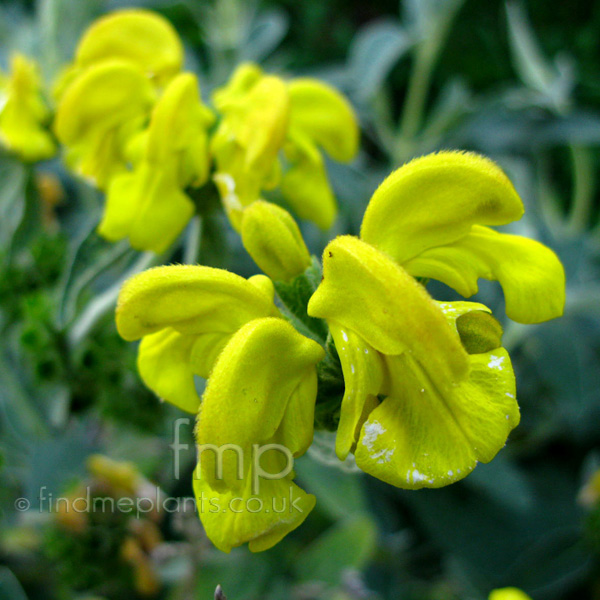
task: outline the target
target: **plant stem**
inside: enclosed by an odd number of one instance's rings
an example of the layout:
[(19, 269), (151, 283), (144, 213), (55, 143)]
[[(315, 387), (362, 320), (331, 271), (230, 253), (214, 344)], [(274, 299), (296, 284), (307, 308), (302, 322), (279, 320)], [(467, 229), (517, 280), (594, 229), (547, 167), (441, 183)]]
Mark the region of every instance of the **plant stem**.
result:
[(202, 217), (196, 214), (193, 218), (190, 224), (185, 246), (184, 255), (184, 264), (195, 264), (199, 262), (200, 249), (203, 230), (203, 226)]
[(593, 160), (591, 152), (587, 149), (579, 146), (571, 145), (570, 148), (572, 158), (574, 175), (573, 192), (573, 202), (568, 220), (567, 229), (571, 234), (577, 234), (586, 229), (589, 223), (590, 216), (594, 191), (594, 183)]
[(427, 35), (417, 46), (408, 86), (407, 93), (399, 127), (399, 133), (393, 158), (395, 165), (400, 164), (411, 158), (414, 152), (414, 140), (420, 129), (427, 96), (433, 72), (437, 59), (449, 33), (451, 24), (463, 0), (455, 0), (447, 5), (431, 28)]

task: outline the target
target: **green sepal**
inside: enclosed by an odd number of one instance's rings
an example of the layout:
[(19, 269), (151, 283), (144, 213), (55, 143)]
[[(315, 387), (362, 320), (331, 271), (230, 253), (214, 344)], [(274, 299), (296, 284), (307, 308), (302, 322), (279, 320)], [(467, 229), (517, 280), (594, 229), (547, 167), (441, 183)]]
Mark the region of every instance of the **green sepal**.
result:
[(275, 281), (274, 287), (283, 305), (283, 313), (299, 332), (317, 341), (324, 346), (328, 336), (328, 328), (325, 321), (319, 318), (310, 317), (307, 313), (308, 302), (321, 282), (322, 276), (322, 271), (320, 263), (316, 257), (311, 257), (312, 264), (300, 275), (288, 282)]
[(326, 354), (324, 359), (317, 365), (318, 389), (315, 410), (315, 430), (336, 431), (339, 422), (342, 400), (344, 393), (345, 387), (340, 360), (332, 337), (329, 333), (325, 346)]

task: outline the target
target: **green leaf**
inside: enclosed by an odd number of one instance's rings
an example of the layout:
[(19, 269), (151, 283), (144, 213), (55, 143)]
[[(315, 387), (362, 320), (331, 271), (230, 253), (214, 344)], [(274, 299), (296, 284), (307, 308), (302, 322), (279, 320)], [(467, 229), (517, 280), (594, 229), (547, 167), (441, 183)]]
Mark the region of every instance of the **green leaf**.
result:
[(235, 549), (229, 554), (212, 554), (203, 559), (196, 587), (194, 598), (203, 599), (213, 599), (216, 586), (220, 583), (227, 597), (233, 600), (251, 600), (261, 597), (261, 593), (269, 576), (269, 567), (266, 559), (260, 555), (254, 555), (245, 549)]
[(509, 509), (518, 511), (531, 509), (534, 504), (534, 495), (532, 487), (523, 472), (501, 452), (490, 464), (480, 464), (464, 482), (465, 486), (481, 491), (495, 501), (503, 504)]
[(359, 100), (366, 101), (374, 97), (381, 88), (384, 81), (394, 66), (412, 45), (412, 40), (394, 19), (386, 19), (370, 23), (361, 29), (354, 38), (349, 51), (349, 67), (351, 80), (356, 94)]
[(574, 76), (574, 70), (570, 60), (564, 55), (559, 56), (554, 60), (554, 64), (547, 60), (524, 10), (522, 6), (514, 2), (509, 2), (506, 6), (508, 22), (509, 37), (515, 70), (524, 84), (530, 89), (539, 93), (552, 108), (562, 113), (567, 106), (575, 83)]
[(27, 600), (27, 596), (21, 585), (15, 575), (9, 568), (2, 566), (0, 569), (0, 600)]
[(129, 244), (125, 241), (112, 245), (101, 238), (95, 233), (95, 222), (93, 228), (86, 233), (75, 246), (71, 261), (67, 269), (61, 293), (61, 300), (59, 310), (59, 322), (63, 327), (72, 319), (77, 311), (78, 303), (83, 290), (89, 286), (97, 279), (119, 263), (127, 262), (135, 256), (136, 252), (130, 248)]
[(289, 26), (289, 20), (285, 12), (280, 9), (272, 9), (256, 16), (249, 32), (248, 37), (241, 49), (241, 57), (245, 60), (259, 62), (268, 56), (280, 43), (287, 33)]
[(13, 158), (6, 155), (0, 155), (0, 180), (2, 184), (0, 188), (0, 248), (9, 248), (12, 244), (13, 238), (23, 218), (25, 210), (24, 197), (25, 199), (26, 175), (26, 170), (23, 164)]
[(331, 462), (327, 461), (326, 457), (315, 456), (315, 451), (312, 447), (306, 456), (299, 459), (295, 462), (294, 468), (302, 485), (317, 497), (317, 510), (326, 512), (332, 519), (342, 519), (350, 515), (358, 515), (367, 511), (367, 504), (363, 488), (363, 473), (350, 473), (343, 469), (343, 464), (335, 455), (332, 446)]
[(299, 555), (296, 562), (296, 571), (300, 579), (304, 581), (318, 581), (333, 585), (339, 584), (345, 570), (362, 570), (372, 557), (376, 548), (377, 529), (373, 520), (368, 515), (360, 515), (339, 522), (327, 530), (314, 542)]

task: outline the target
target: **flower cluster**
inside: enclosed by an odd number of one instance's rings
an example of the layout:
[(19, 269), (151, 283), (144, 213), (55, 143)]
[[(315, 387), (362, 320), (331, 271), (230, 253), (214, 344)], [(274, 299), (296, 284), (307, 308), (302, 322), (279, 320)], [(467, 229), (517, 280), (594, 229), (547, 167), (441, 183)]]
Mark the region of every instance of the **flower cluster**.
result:
[[(116, 461), (100, 454), (92, 454), (86, 460), (87, 476), (71, 485), (62, 496), (55, 496), (44, 487), (39, 490), (40, 509), (52, 513), (56, 526), (47, 537), (48, 551), (59, 560), (63, 566), (59, 577), (69, 586), (75, 588), (87, 586), (93, 589), (106, 589), (107, 580), (113, 582), (120, 580), (125, 585), (141, 597), (155, 597), (161, 586), (151, 555), (163, 541), (160, 526), (164, 516), (160, 503), (149, 506), (153, 499), (164, 495), (161, 490), (143, 477), (131, 463)], [(104, 532), (102, 543), (98, 543), (98, 530), (101, 526)], [(98, 572), (97, 564), (104, 564), (105, 572)]]
[[(117, 311), (117, 326), (121, 335), (128, 340), (143, 338), (139, 350), (138, 367), (144, 382), (162, 398), (187, 411), (198, 414), (197, 435), (198, 444), (219, 447), (233, 443), (249, 456), (253, 444), (281, 444), (296, 456), (303, 454), (311, 443), (317, 383), (316, 365), (325, 354), (318, 343), (301, 335), (283, 318), (273, 301), (274, 289), (270, 278), (258, 275), (247, 280), (227, 271), (201, 266), (173, 266), (151, 269), (130, 280), (122, 290)], [(242, 521), (237, 513), (202, 514), (207, 533), (217, 546), (227, 551), (243, 541), (250, 541), (253, 551), (268, 548), (301, 522), (312, 508), (315, 500), (294, 485), (291, 475), (284, 479), (265, 482), (260, 492), (266, 496), (287, 495), (291, 485), (305, 508), (283, 526), (277, 513), (251, 513)], [(237, 478), (235, 453), (227, 453), (221, 477), (217, 477), (206, 460), (194, 483), (199, 497), (204, 491), (224, 505), (227, 496), (249, 497), (251, 493), (251, 465), (245, 460), (242, 476)], [(194, 375), (210, 378), (201, 402), (195, 390)], [(282, 457), (272, 453), (270, 468), (276, 470)]]
[[(300, 218), (310, 220), (323, 229), (331, 227), (338, 209), (327, 175), (323, 152), (336, 161), (351, 162), (358, 150), (358, 125), (353, 109), (343, 96), (332, 87), (314, 79), (302, 78), (290, 81), (263, 72), (256, 64), (241, 64), (226, 85), (213, 91), (211, 108), (202, 101), (197, 75), (183, 71), (184, 49), (176, 31), (165, 18), (149, 11), (130, 9), (114, 12), (96, 21), (81, 37), (72, 63), (63, 69), (53, 86), (54, 117), (52, 128), (63, 149), (63, 158), (68, 167), (106, 193), (106, 204), (98, 233), (112, 242), (127, 238), (134, 249), (162, 253), (174, 243), (196, 211), (203, 211), (192, 198), (202, 196), (201, 189), (215, 185), (234, 229), (242, 230), (244, 209), (263, 197), (263, 192), (277, 188), (289, 206)], [(11, 76), (0, 75), (0, 140), (5, 146), (30, 161), (48, 158), (57, 151), (53, 136), (48, 129), (52, 114), (42, 97), (42, 88), (35, 63), (17, 54), (13, 59)]]
[(286, 82), (277, 77), (264, 75), (256, 65), (241, 65), (233, 75), (229, 84), (214, 94), (214, 104), (222, 118), (211, 144), (217, 166), (215, 179), (221, 191), (225, 206), (236, 229), (241, 229), (244, 208), (260, 197), (261, 191), (279, 186), (282, 194), (300, 218), (313, 221), (325, 230), (331, 226), (336, 214), (336, 203), (328, 181), (321, 149), (337, 161), (348, 162), (356, 155), (358, 143), (358, 131), (353, 110), (344, 98), (330, 87), (314, 79), (302, 78)]
[[(282, 455), (275, 450), (284, 446), (293, 457), (303, 455), (322, 420), (315, 419), (316, 409), (330, 412), (328, 422), (336, 423), (336, 455), (342, 460), (353, 454), (356, 463), (364, 471), (399, 488), (442, 487), (465, 477), (478, 463), (492, 460), (520, 420), (510, 356), (501, 345), (502, 328), (485, 305), (470, 302), (435, 302), (425, 288), (425, 278), (439, 279), (467, 298), (477, 291), (477, 279), (498, 280), (504, 291), (508, 317), (522, 323), (538, 323), (561, 315), (564, 305), (564, 270), (555, 254), (541, 243), (489, 228), (512, 222), (523, 215), (523, 204), (505, 174), (491, 160), (469, 153), (443, 152), (413, 160), (387, 177), (369, 201), (359, 237), (337, 236), (324, 250), (322, 269), (315, 258), (312, 263), (295, 222), (285, 211), (261, 201), (252, 202), (241, 214), (240, 230), (246, 248), (269, 277), (258, 275), (247, 280), (223, 270), (203, 266), (164, 266), (142, 273), (124, 284), (117, 308), (117, 329), (126, 340), (141, 339), (138, 366), (144, 382), (162, 398), (197, 415), (197, 445), (223, 451), (217, 464), (200, 460), (194, 485), (199, 500), (208, 497), (225, 506), (227, 501), (261, 500), (289, 494), (297, 511), (226, 510), (199, 514), (211, 540), (225, 551), (248, 541), (253, 552), (271, 547), (304, 520), (316, 500), (292, 483), (293, 471), (286, 471)], [(257, 447), (274, 447), (265, 454), (260, 471), (280, 478), (266, 476), (259, 490), (253, 488), (257, 464), (239, 463), (235, 448), (244, 456)], [(337, 363), (343, 376), (341, 397), (325, 398), (332, 388), (322, 375)], [(266, 176), (274, 163), (269, 149), (253, 150), (255, 164), (272, 166), (248, 172)], [(239, 73), (234, 88), (245, 88), (254, 70)], [(209, 378), (201, 399), (195, 389), (195, 376)], [(243, 131), (244, 117), (226, 126)], [(270, 79), (249, 86), (278, 86)], [(230, 191), (241, 203), (240, 187)]]
[[(197, 76), (183, 71), (184, 51), (175, 29), (161, 16), (142, 10), (121, 10), (98, 20), (82, 36), (73, 59), (54, 84), (54, 131), (68, 166), (106, 192), (106, 205), (98, 232), (111, 241), (128, 238), (133, 247), (161, 253), (172, 245), (199, 207), (193, 199), (212, 185), (247, 251), (265, 274), (245, 279), (230, 272), (205, 266), (179, 265), (154, 268), (130, 279), (121, 290), (116, 317), (118, 330), (125, 340), (140, 340), (138, 366), (142, 379), (159, 397), (198, 417), (195, 433), (199, 451), (194, 487), (207, 536), (224, 551), (247, 542), (252, 551), (266, 550), (303, 522), (317, 501), (294, 483), (293, 460), (308, 451), (315, 428), (332, 427), (336, 429), (336, 454), (342, 462), (351, 458), (361, 470), (394, 486), (411, 489), (441, 487), (462, 479), (480, 462), (492, 461), (520, 419), (511, 360), (502, 345), (502, 328), (485, 305), (469, 302), (436, 302), (425, 289), (428, 279), (441, 281), (466, 298), (477, 292), (479, 278), (498, 281), (504, 290), (507, 317), (521, 323), (539, 323), (562, 315), (565, 299), (564, 269), (553, 252), (538, 242), (491, 229), (519, 219), (525, 209), (507, 176), (491, 160), (469, 153), (443, 152), (416, 159), (392, 173), (378, 188), (366, 208), (359, 237), (343, 235), (326, 246), (322, 263), (311, 257), (294, 218), (287, 210), (262, 198), (275, 188), (297, 216), (327, 230), (338, 211), (325, 166), (325, 155), (339, 162), (351, 162), (358, 149), (358, 126), (349, 102), (330, 86), (308, 77), (287, 81), (250, 64), (240, 64), (227, 84), (213, 92), (210, 107), (202, 100)], [(0, 141), (27, 161), (46, 159), (56, 152), (55, 140), (48, 128), (51, 117), (35, 62), (16, 54), (9, 75), (0, 74)], [(208, 379), (201, 398), (196, 389), (196, 378)], [(209, 448), (217, 460), (200, 457)]]

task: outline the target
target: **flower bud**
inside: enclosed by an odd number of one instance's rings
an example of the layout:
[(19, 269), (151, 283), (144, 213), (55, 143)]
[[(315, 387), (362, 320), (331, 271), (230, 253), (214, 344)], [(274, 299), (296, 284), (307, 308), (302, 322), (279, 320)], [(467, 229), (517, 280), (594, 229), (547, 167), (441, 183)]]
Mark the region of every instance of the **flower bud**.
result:
[(469, 354), (479, 354), (495, 350), (501, 346), (502, 328), (500, 324), (490, 313), (477, 310), (460, 315), (456, 320), (456, 326), (463, 346)]
[(244, 210), (241, 231), (243, 245), (259, 267), (270, 277), (275, 281), (288, 281), (304, 272), (310, 264), (310, 256), (299, 229), (291, 215), (281, 207), (259, 199)]

